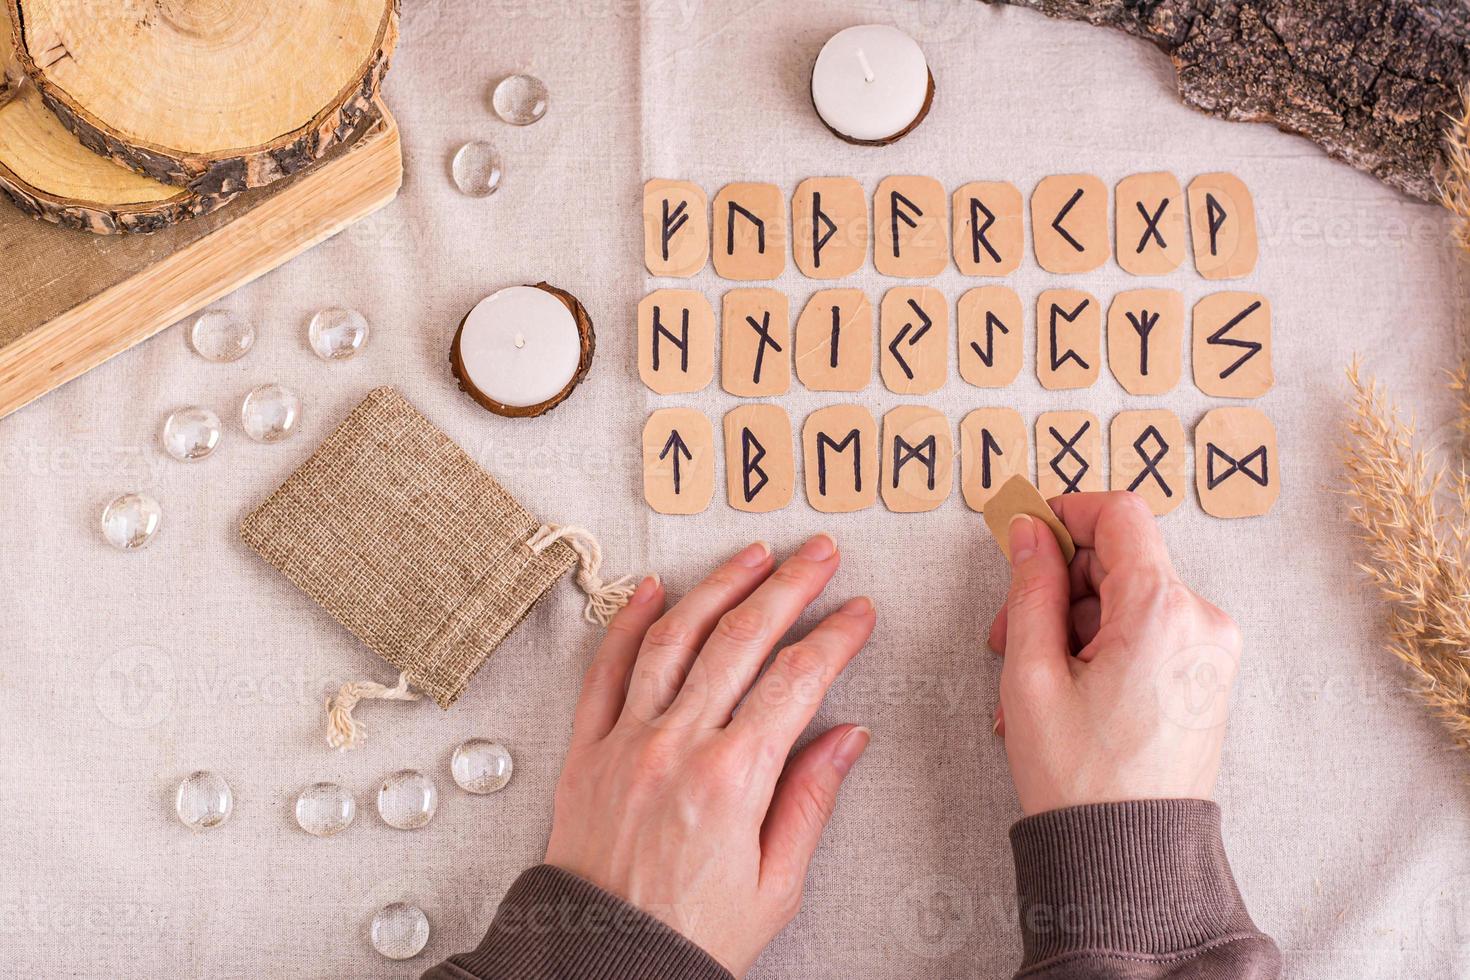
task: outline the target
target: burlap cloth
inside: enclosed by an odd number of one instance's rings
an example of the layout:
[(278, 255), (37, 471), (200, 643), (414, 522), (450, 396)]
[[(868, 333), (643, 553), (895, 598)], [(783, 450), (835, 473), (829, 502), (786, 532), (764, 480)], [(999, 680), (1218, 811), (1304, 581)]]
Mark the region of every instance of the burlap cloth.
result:
[(559, 577), (577, 563), (576, 553), (562, 540), (538, 551), (528, 545), (543, 525), (462, 450), (389, 386), (374, 390), (279, 489), (244, 521), (240, 534), (245, 541), (389, 664), (408, 674), (413, 687), (431, 696), (445, 709), (457, 699), (477, 669)]

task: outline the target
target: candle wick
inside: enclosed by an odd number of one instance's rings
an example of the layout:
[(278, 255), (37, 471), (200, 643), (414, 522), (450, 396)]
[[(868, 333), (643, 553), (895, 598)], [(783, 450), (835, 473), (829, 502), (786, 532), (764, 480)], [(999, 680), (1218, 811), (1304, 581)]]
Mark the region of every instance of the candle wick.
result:
[(517, 333), (514, 338), (514, 344), (517, 349), (524, 348), (526, 342), (523, 334)]
[(871, 83), (875, 80), (875, 75), (863, 48), (860, 47), (856, 49), (856, 56), (862, 68), (866, 82)]

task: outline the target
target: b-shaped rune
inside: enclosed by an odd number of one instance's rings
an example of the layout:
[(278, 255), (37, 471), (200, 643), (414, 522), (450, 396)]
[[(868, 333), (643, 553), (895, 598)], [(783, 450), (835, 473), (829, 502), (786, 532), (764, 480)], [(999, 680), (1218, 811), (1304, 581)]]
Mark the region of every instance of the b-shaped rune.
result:
[(790, 421), (785, 409), (778, 405), (741, 405), (725, 415), (724, 430), (728, 497), (732, 508), (752, 512), (767, 512), (786, 506), (794, 491), (795, 468)]

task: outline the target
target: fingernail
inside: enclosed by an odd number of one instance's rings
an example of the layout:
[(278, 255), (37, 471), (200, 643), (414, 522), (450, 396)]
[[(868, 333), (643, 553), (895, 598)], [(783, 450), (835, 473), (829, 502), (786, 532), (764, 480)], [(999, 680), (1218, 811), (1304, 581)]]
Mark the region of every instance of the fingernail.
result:
[(1002, 722), (1002, 713), (998, 708), (994, 716), (993, 729), (993, 734), (999, 735), (1000, 729)]
[(798, 557), (813, 561), (824, 561), (832, 557), (836, 550), (835, 542), (827, 534), (817, 534), (805, 542), (797, 553)]
[(859, 616), (868, 616), (874, 611), (874, 602), (869, 598), (864, 596), (854, 598), (845, 603), (839, 611), (844, 615)]
[(1008, 537), (1012, 565), (1017, 565), (1029, 558), (1037, 549), (1036, 520), (1027, 514), (1015, 514), (1008, 525)]
[(661, 585), (661, 578), (656, 574), (645, 577), (639, 584), (627, 603), (631, 606), (640, 606), (650, 601), (657, 593)]
[(849, 731), (838, 744), (833, 754), (832, 763), (839, 773), (846, 774), (852, 767), (868, 746), (871, 735), (870, 730), (863, 726), (857, 726)]
[(758, 541), (749, 545), (735, 556), (734, 560), (737, 564), (747, 567), (757, 567), (769, 559), (771, 552), (769, 545), (762, 541)]

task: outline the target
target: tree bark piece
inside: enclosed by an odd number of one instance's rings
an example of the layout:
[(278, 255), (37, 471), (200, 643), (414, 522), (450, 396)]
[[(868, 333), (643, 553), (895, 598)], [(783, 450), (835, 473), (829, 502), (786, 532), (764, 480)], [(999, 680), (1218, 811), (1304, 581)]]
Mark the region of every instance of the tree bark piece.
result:
[(373, 117), (373, 102), (397, 37), (397, 0), (180, 0), (79, 4), (72, 0), (4, 0), (17, 34), (16, 57), (44, 104), (87, 148), (162, 183), (184, 187), (205, 198), (263, 185), (301, 170)]
[(1437, 178), (1442, 174), (1445, 113), (1459, 114), (1461, 88), (1470, 78), (1470, 7), (1461, 0), (983, 0), (1033, 8), (1054, 17), (1113, 27), (1153, 42), (1173, 59), (1183, 102), (1202, 111), (1232, 120), (1269, 122), (1286, 131), (1307, 136), (1332, 155), (1417, 198), (1438, 201)]
[[(181, 219), (206, 212), (227, 200), (227, 195), (204, 199), (186, 189), (162, 184), (126, 169), (87, 150), (43, 105), (37, 90), (21, 76), (0, 74), (16, 80), (0, 97), (0, 187), (23, 211), (57, 224), (103, 234), (155, 231)], [(0, 63), (13, 51), (9, 20), (0, 18)]]

